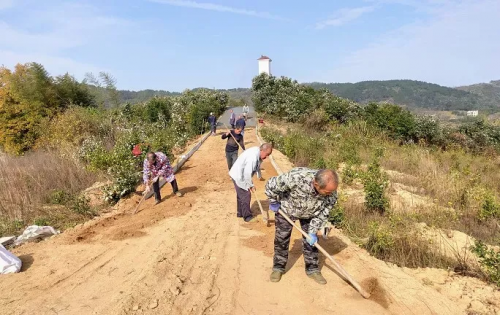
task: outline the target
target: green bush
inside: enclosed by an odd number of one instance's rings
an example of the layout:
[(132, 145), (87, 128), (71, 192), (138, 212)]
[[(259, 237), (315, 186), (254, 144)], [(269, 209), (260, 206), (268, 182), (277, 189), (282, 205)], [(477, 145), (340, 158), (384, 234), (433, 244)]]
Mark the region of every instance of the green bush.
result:
[(490, 249), (481, 241), (477, 241), (471, 248), (472, 252), (479, 256), (479, 262), (482, 268), (485, 272), (490, 281), (494, 283), (500, 287), (500, 252)]
[(313, 88), (301, 85), (297, 82), (285, 77), (277, 78), (263, 73), (253, 79), (252, 89), (253, 93), (252, 98), (256, 111), (264, 113), (271, 114), (291, 122), (296, 122), (303, 118), (303, 115), (316, 108), (315, 96), (316, 92)]
[(278, 150), (283, 151), (284, 149), (285, 138), (283, 134), (277, 129), (268, 127), (264, 127), (260, 129), (259, 128), (260, 134), (265, 141), (273, 144), (274, 145), (272, 146)]
[(166, 124), (171, 120), (171, 114), (172, 106), (171, 99), (167, 97), (155, 97), (150, 100), (144, 104), (144, 114), (143, 118), (145, 122), (151, 123), (162, 122)]
[(376, 222), (371, 222), (368, 229), (370, 229), (368, 242), (366, 243), (365, 247), (370, 253), (376, 257), (380, 258), (389, 256), (394, 249), (395, 245), (394, 235), (391, 230), (386, 226), (382, 226)]
[(355, 179), (359, 177), (358, 171), (350, 164), (346, 164), (345, 168), (342, 171), (342, 181), (344, 184), (351, 185), (354, 181)]
[(48, 202), (52, 204), (63, 205), (67, 204), (72, 198), (73, 198), (71, 194), (63, 190), (54, 190), (49, 194), (48, 198)]
[(345, 217), (345, 210), (340, 204), (338, 199), (337, 202), (333, 208), (331, 210), (329, 214), (328, 221), (338, 228), (341, 228), (344, 224), (346, 218)]
[(323, 108), (321, 108), (312, 112), (304, 118), (304, 126), (309, 129), (313, 130), (322, 131), (326, 131), (330, 125), (331, 124), (330, 119), (328, 115)]
[(76, 213), (84, 216), (91, 217), (95, 216), (96, 212), (92, 209), (89, 203), (89, 199), (83, 196), (78, 196), (71, 201), (69, 205), (70, 209)]
[(42, 217), (36, 217), (33, 221), (33, 225), (44, 226), (50, 226), (51, 224), (51, 222), (49, 218), (41, 216)]
[(486, 195), (479, 211), (479, 219), (481, 220), (485, 220), (489, 218), (493, 218), (500, 219), (500, 204), (497, 203), (495, 199), (493, 194), (490, 193), (486, 194)]
[(329, 94), (323, 106), (326, 113), (331, 120), (335, 120), (341, 123), (345, 123), (352, 119), (357, 118), (361, 110), (359, 106), (354, 102), (350, 100), (346, 99), (330, 94)]
[(364, 186), (365, 198), (365, 205), (368, 211), (375, 211), (380, 213), (384, 213), (388, 209), (389, 205), (388, 198), (384, 195), (389, 182), (386, 174), (381, 170), (379, 161), (382, 153), (379, 151), (373, 158), (372, 162), (368, 166), (368, 170), (364, 173), (362, 177), (362, 181)]

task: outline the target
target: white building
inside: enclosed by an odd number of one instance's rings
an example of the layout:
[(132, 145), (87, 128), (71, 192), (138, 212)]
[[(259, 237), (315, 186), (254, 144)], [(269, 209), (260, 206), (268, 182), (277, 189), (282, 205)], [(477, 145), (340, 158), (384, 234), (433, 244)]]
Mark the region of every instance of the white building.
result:
[(267, 73), (268, 75), (272, 75), (271, 74), (270, 64), (272, 60), (269, 57), (262, 55), (261, 56), (258, 60), (259, 71), (259, 75), (262, 73)]
[(475, 111), (467, 111), (467, 116), (475, 117), (478, 116), (478, 110), (473, 110)]

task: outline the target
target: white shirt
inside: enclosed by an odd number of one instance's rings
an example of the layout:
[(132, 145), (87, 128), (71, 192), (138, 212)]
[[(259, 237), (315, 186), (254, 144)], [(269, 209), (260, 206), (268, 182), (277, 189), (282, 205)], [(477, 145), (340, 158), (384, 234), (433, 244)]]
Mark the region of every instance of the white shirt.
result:
[(233, 165), (229, 173), (230, 177), (234, 180), (237, 186), (243, 189), (247, 190), (255, 185), (253, 185), (252, 176), (258, 171), (260, 178), (260, 166), (262, 162), (260, 158), (260, 146), (256, 146), (247, 149), (241, 154)]

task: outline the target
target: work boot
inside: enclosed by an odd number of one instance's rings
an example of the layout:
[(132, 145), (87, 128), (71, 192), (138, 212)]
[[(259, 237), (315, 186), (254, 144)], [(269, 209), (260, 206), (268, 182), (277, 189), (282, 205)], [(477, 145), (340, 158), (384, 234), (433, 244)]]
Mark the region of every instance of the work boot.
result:
[(326, 279), (324, 278), (320, 272), (315, 272), (307, 276), (314, 280), (319, 284), (321, 284), (323, 285), (327, 283)]
[(281, 279), (283, 273), (279, 271), (272, 271), (271, 275), (270, 276), (270, 281), (273, 282), (279, 282)]
[(245, 218), (244, 217), (244, 221), (248, 223), (253, 221), (254, 217), (253, 216), (249, 216)]
[(179, 191), (178, 190), (175, 194), (176, 196), (181, 197), (183, 196), (183, 193)]

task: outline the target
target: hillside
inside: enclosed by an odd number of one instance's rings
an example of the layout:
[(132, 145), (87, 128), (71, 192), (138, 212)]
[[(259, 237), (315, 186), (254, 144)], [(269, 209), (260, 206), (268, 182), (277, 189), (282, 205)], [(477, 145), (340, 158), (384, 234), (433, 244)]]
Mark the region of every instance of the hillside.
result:
[[(317, 89), (326, 89), (337, 95), (360, 103), (377, 102), (388, 102), (406, 106), (410, 109), (455, 110), (489, 109), (496, 110), (500, 109), (500, 80), (454, 88), (447, 87), (425, 82), (409, 80), (389, 80), (387, 81), (366, 81), (355, 83), (322, 83), (318, 82), (302, 83)], [(178, 92), (170, 92), (162, 90), (144, 90), (138, 91), (118, 90), (122, 102), (136, 103), (143, 102), (156, 95), (161, 96), (169, 96), (178, 95)], [(219, 89), (219, 91), (228, 93), (232, 99), (242, 99), (251, 105), (251, 89), (245, 88), (235, 88), (233, 89)]]
[(468, 90), (466, 86), (460, 89), (451, 88), (424, 82), (408, 80), (390, 80), (386, 81), (367, 81), (355, 83), (322, 83), (314, 82), (305, 84), (317, 89), (324, 88), (339, 96), (353, 100), (360, 103), (367, 103), (371, 101), (380, 102), (384, 101), (407, 106), (411, 109), (414, 108), (421, 108), (439, 110), (460, 110), (483, 109), (491, 109), (499, 107), (498, 103), (491, 97), (486, 94), (480, 95)]
[[(154, 90), (148, 89), (146, 90), (135, 91), (123, 90), (118, 90), (119, 96), (122, 103), (129, 103), (134, 104), (144, 102), (150, 99), (155, 96), (176, 96), (182, 94), (178, 92), (171, 92), (163, 90)], [(220, 89), (217, 91), (228, 93), (229, 96), (234, 99), (244, 99), (247, 103), (251, 103), (251, 93), (250, 89), (244, 88), (235, 88), (233, 89)], [(195, 88), (194, 91), (198, 90), (203, 88)]]
[(478, 95), (483, 98), (492, 101), (498, 108), (500, 105), (500, 79), (495, 81), (490, 81), (490, 83), (482, 83), (466, 86), (457, 87), (457, 89), (469, 92)]

